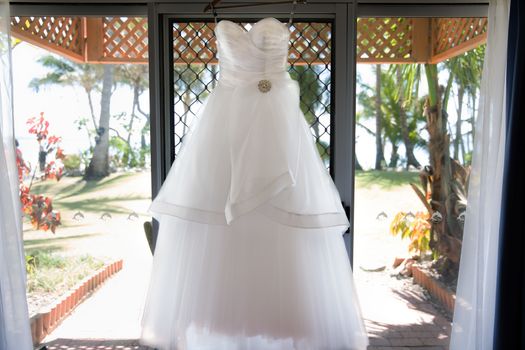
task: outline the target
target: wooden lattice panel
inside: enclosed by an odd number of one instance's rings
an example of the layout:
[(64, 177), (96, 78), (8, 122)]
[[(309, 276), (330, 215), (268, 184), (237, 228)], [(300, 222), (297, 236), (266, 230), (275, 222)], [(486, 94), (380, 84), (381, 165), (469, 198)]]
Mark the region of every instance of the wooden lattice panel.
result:
[(51, 51), (64, 55), (75, 60), (83, 60), (83, 29), (81, 17), (11, 17), (11, 31), (13, 36), (41, 47), (45, 47)]
[(214, 33), (215, 23), (197, 22), (191, 22), (189, 23), (175, 23), (173, 26), (173, 44), (174, 62), (177, 64), (185, 64), (191, 61), (193, 64), (204, 63), (209, 63), (216, 64), (216, 39)]
[[(217, 62), (215, 53), (216, 49), (216, 39), (213, 31), (215, 26), (215, 23), (197, 22), (179, 23), (174, 24), (173, 35), (173, 42), (174, 62), (177, 64), (183, 64), (191, 61), (193, 64), (202, 63), (209, 63), (216, 64)], [(290, 63), (299, 64), (304, 64), (329, 63), (331, 58), (331, 25), (328, 23), (295, 23), (292, 27), (290, 37), (290, 46), (289, 59)]]
[(359, 18), (357, 26), (357, 58), (358, 62), (369, 63), (396, 63), (413, 62), (414, 60), (412, 49), (413, 43), (412, 37), (413, 25), (413, 20), (409, 18)]
[(436, 18), (432, 20), (433, 43), (432, 48), (434, 61), (442, 60), (459, 54), (481, 44), (486, 41), (487, 23), (487, 18)]
[[(484, 43), (487, 35), (487, 18), (359, 18), (357, 26), (357, 63), (436, 63), (460, 54)], [(11, 17), (11, 27), (13, 35), (18, 38), (77, 61), (96, 63), (148, 63), (148, 48), (147, 19), (142, 17)], [(206, 22), (191, 22), (174, 25), (173, 39), (174, 63), (183, 63), (187, 62), (216, 63), (214, 27), (214, 23)], [(289, 62), (296, 64), (325, 64), (330, 62), (331, 54), (331, 23), (310, 23), (298, 22), (292, 26)]]
[(129, 62), (147, 62), (148, 52), (148, 34), (147, 19), (140, 17), (103, 17), (103, 54), (104, 60), (114, 62), (122, 61)]
[(314, 22), (310, 23), (306, 22), (298, 22), (293, 25), (290, 37), (289, 62), (297, 64), (326, 64), (331, 62), (331, 35), (332, 29), (330, 23), (318, 23)]

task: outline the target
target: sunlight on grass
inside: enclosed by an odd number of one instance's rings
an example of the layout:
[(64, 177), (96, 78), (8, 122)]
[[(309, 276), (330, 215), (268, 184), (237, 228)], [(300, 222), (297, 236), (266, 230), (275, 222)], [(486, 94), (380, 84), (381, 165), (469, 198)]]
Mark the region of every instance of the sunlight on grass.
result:
[(53, 207), (62, 214), (62, 222), (61, 229), (73, 227), (80, 222), (74, 220), (75, 213), (80, 213), (84, 227), (78, 229), (85, 230), (85, 225), (89, 222), (98, 222), (102, 214), (122, 216), (126, 217), (135, 211), (140, 212), (137, 208), (146, 208), (151, 198), (150, 176), (148, 172), (133, 172), (129, 173), (116, 173), (100, 180), (86, 181), (79, 177), (65, 177), (58, 181), (34, 182), (33, 189), (35, 193), (42, 193), (53, 198)]
[(418, 172), (413, 172), (403, 171), (399, 172), (393, 171), (377, 171), (373, 170), (371, 171), (356, 171), (355, 184), (357, 188), (370, 188), (374, 186), (380, 187), (381, 189), (388, 190), (402, 186), (409, 186), (410, 183), (414, 183), (419, 184), (419, 176)]
[(61, 250), (70, 243), (75, 240), (88, 238), (101, 235), (101, 233), (81, 233), (83, 234), (74, 235), (59, 237), (36, 239), (30, 239), (24, 240), (24, 247), (27, 253), (29, 254), (40, 251), (44, 248), (46, 251), (55, 250)]
[(52, 182), (48, 181), (36, 183), (32, 186), (35, 193), (45, 193), (54, 197), (56, 200), (63, 199), (90, 193), (102, 190), (118, 184), (119, 182), (123, 182), (127, 179), (137, 174), (134, 173), (123, 173), (119, 174), (112, 174), (111, 176), (95, 181), (86, 181), (81, 178), (64, 178), (58, 182)]
[(41, 292), (54, 293), (60, 294), (68, 290), (81, 280), (104, 265), (104, 261), (87, 255), (79, 256), (64, 256), (52, 251), (46, 250), (40, 250), (26, 254), (27, 282), (27, 289), (29, 294)]

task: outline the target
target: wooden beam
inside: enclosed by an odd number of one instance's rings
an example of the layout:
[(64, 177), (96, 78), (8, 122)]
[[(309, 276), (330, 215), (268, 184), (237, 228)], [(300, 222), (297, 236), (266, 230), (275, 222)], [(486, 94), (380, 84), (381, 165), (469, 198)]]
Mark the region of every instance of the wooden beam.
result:
[(83, 56), (72, 51), (62, 47), (49, 42), (38, 37), (27, 31), (20, 30), (17, 28), (12, 27), (11, 32), (12, 36), (20, 40), (24, 41), (48, 51), (52, 52), (78, 63), (84, 63), (84, 58)]
[(475, 48), (481, 45), (486, 43), (487, 37), (487, 32), (481, 34), (454, 47), (438, 54), (434, 55), (430, 58), (429, 63), (436, 64), (450, 58), (457, 56)]
[(104, 46), (104, 29), (103, 18), (99, 17), (86, 17), (86, 31), (85, 42), (86, 62), (99, 62), (103, 61), (104, 57), (104, 52), (103, 54)]
[(431, 18), (412, 18), (412, 57), (415, 62), (420, 63), (424, 63), (428, 62), (431, 56), (432, 51), (431, 24)]

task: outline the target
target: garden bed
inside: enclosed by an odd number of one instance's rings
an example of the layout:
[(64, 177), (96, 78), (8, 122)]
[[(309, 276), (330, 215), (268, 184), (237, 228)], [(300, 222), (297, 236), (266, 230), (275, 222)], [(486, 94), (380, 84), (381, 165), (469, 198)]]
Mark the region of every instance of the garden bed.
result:
[(65, 293), (45, 307), (41, 308), (38, 313), (33, 314), (30, 320), (32, 337), (34, 345), (37, 345), (61, 323), (76, 307), (88, 297), (108, 278), (122, 269), (123, 263), (122, 259), (105, 265), (77, 283)]
[(411, 268), (414, 282), (418, 284), (427, 290), (432, 297), (442, 306), (449, 315), (453, 315), (456, 296), (453, 290), (435, 277), (423, 266), (417, 265), (413, 265)]
[(104, 266), (107, 261), (87, 255), (77, 256), (69, 256), (51, 252), (48, 250), (36, 250), (26, 255), (27, 281), (27, 297), (30, 316), (37, 313), (41, 308), (51, 303), (74, 286), (80, 281), (90, 275)]

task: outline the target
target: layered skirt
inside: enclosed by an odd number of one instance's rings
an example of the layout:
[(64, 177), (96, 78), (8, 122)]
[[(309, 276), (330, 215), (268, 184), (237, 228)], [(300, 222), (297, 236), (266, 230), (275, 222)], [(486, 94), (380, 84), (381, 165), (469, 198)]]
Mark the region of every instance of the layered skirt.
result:
[(159, 349), (204, 350), (267, 350), (271, 349), (320, 350), (366, 349), (367, 339), (352, 278), (352, 273), (342, 236), (348, 225), (338, 192), (319, 156), (307, 124), (299, 107), (299, 88), (285, 72), (270, 77), (271, 89), (264, 92), (258, 89), (257, 80), (231, 85), (221, 81), (201, 110), (198, 121), (192, 128), (161, 190), (151, 205), (151, 211), (160, 224), (151, 279), (143, 316), (142, 343)]

